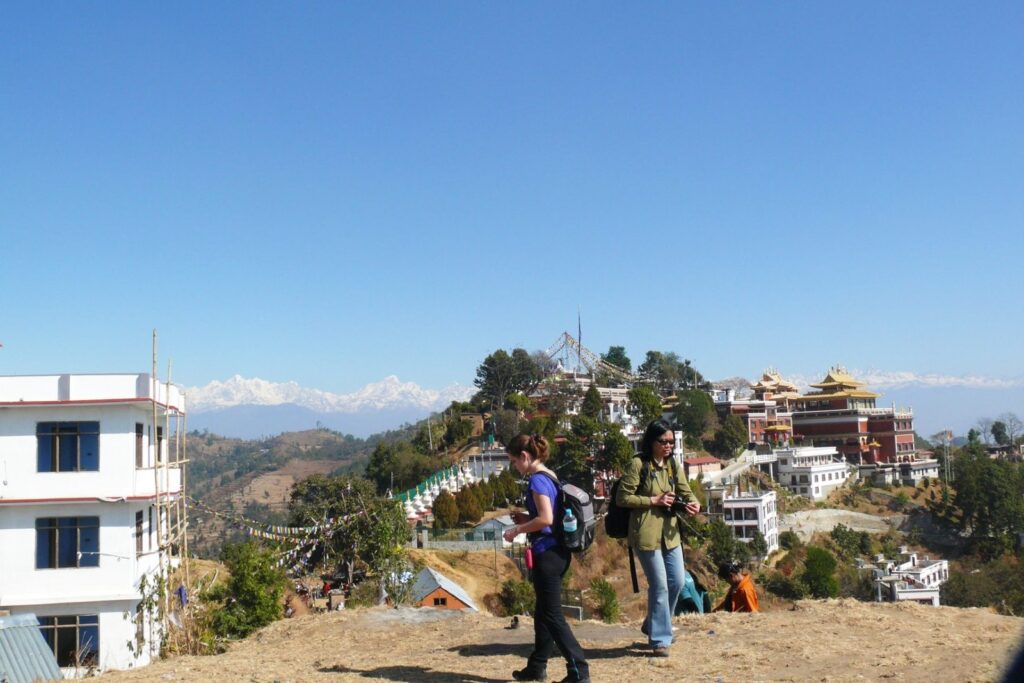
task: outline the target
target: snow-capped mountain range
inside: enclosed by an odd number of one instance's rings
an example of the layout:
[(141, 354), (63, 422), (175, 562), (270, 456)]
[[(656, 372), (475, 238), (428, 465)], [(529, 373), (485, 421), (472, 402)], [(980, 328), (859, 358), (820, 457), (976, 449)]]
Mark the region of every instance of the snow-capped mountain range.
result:
[(467, 401), (476, 390), (459, 384), (452, 384), (439, 390), (423, 388), (413, 382), (402, 382), (397, 376), (391, 375), (350, 394), (338, 394), (303, 387), (295, 382), (276, 383), (257, 378), (246, 378), (236, 375), (225, 381), (213, 381), (202, 387), (185, 388), (190, 428), (205, 429), (224, 435), (249, 438), (311, 428), (320, 425), (358, 436), (365, 436), (423, 418), (433, 411), (444, 409), (454, 400)]
[(256, 378), (246, 378), (236, 375), (223, 382), (213, 381), (203, 387), (186, 389), (190, 411), (197, 413), (219, 410), (242, 405), (261, 405), (265, 406), (291, 404), (319, 412), (359, 412), (365, 410), (378, 410), (405, 406), (432, 410), (444, 408), (454, 400), (463, 401), (472, 396), (474, 389), (458, 384), (452, 384), (440, 390), (425, 389), (413, 382), (403, 382), (395, 375), (388, 376), (379, 382), (369, 384), (357, 391), (349, 394), (336, 394), (315, 389), (304, 388), (295, 382), (276, 383)]

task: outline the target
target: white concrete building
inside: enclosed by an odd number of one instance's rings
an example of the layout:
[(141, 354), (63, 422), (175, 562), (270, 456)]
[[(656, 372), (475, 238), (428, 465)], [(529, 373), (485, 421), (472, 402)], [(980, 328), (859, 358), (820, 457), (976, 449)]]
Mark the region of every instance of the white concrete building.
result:
[(779, 483), (788, 488), (792, 493), (802, 495), (816, 501), (825, 499), (831, 491), (843, 485), (851, 475), (851, 467), (839, 455), (838, 451), (833, 447), (799, 447), (795, 448), (776, 449), (773, 454), (777, 457)]
[(90, 669), (120, 669), (147, 664), (159, 648), (160, 625), (156, 613), (142, 605), (141, 590), (172, 564), (170, 526), (180, 519), (181, 472), (176, 462), (184, 399), (177, 387), (153, 382), (148, 374), (96, 375), (0, 376), (0, 555), (0, 610), (37, 615), (44, 636), (68, 677)]
[(713, 485), (708, 487), (708, 513), (712, 515), (720, 515), (723, 520), (733, 531), (736, 538), (748, 543), (755, 537), (755, 532), (759, 531), (765, 537), (769, 555), (779, 548), (778, 540), (779, 530), (777, 508), (777, 497), (775, 491), (745, 492), (737, 492), (732, 485)]
[[(603, 403), (600, 419), (604, 422), (620, 425), (626, 434), (637, 430), (636, 417), (630, 412), (629, 389), (622, 387), (596, 387)], [(567, 406), (567, 416), (573, 416), (578, 414), (582, 406), (583, 397), (592, 384), (591, 376), (561, 371), (555, 375), (555, 382), (562, 382), (575, 387), (577, 398)], [(530, 395), (531, 399), (539, 403), (543, 403), (548, 395), (549, 386), (542, 384)]]
[(927, 557), (919, 559), (916, 552), (909, 552), (907, 546), (902, 546), (897, 560), (890, 560), (881, 555), (876, 556), (873, 562), (858, 560), (858, 569), (871, 572), (876, 584), (878, 601), (913, 601), (936, 606), (940, 605), (940, 586), (949, 578), (948, 561), (943, 559), (933, 560)]
[(931, 459), (922, 459), (903, 462), (866, 464), (858, 466), (860, 479), (879, 485), (886, 484), (896, 486), (917, 486), (926, 478), (934, 480), (939, 479), (939, 464), (937, 460)]

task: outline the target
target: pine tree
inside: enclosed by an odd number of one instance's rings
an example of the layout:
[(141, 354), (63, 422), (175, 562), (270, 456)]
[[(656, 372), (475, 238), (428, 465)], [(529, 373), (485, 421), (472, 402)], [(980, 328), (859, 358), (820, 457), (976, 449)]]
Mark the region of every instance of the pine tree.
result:
[(446, 529), (453, 528), (458, 523), (459, 515), (459, 509), (455, 499), (447, 490), (440, 492), (433, 504), (433, 514), (435, 527), (439, 529)]

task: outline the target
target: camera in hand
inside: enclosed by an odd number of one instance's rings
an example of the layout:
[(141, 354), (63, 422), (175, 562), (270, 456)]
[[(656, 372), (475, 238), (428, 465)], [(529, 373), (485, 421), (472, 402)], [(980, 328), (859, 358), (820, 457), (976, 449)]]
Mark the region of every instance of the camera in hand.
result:
[(686, 514), (687, 512), (686, 508), (687, 502), (686, 500), (676, 497), (671, 505), (670, 509), (673, 513), (680, 514)]

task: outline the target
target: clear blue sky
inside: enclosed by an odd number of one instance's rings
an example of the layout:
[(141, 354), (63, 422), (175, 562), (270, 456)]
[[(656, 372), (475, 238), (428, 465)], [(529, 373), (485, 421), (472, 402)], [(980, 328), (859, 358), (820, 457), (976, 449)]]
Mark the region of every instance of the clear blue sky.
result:
[(636, 363), (649, 348), (678, 352), (712, 378), (755, 374), (770, 364), (789, 374), (818, 374), (830, 364), (949, 374), (1024, 375), (1024, 3), (823, 3), (158, 3), (4, 2), (0, 9), (0, 374), (147, 369), (151, 328), (160, 329), (162, 358), (174, 357), (176, 379), (192, 386), (238, 374), (342, 392), (392, 373), (430, 387), (472, 379), (476, 364), (495, 347), (545, 348), (582, 313), (584, 342), (599, 352), (623, 344)]

